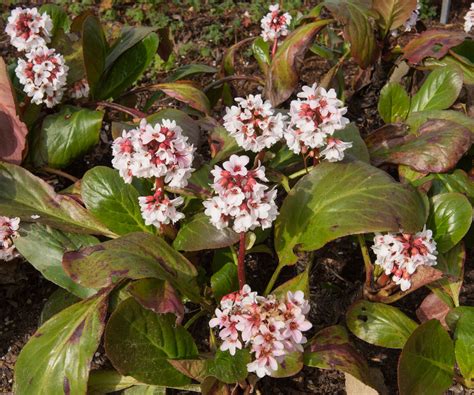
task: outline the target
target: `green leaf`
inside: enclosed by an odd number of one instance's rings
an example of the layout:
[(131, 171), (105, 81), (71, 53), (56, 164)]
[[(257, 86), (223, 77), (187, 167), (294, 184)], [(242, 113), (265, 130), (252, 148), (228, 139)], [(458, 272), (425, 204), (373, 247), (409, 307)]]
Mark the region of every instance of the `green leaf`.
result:
[(238, 279), (237, 272), (237, 268), (234, 262), (227, 262), (224, 266), (211, 276), (211, 285), (216, 301), (219, 302), (223, 296), (224, 296), (239, 289)]
[(330, 22), (328, 19), (306, 24), (293, 31), (283, 42), (279, 47), (273, 59), (267, 76), (265, 89), (266, 93), (265, 96), (269, 98), (273, 106), (275, 107), (282, 103), (290, 97), (299, 82), (299, 71), (301, 64), (297, 59), (302, 59), (305, 53), (313, 41), (317, 33), (326, 25)]
[(59, 113), (46, 116), (42, 124), (41, 130), (35, 137), (33, 144), (33, 150), (31, 153), (34, 165), (38, 167), (45, 165), (55, 168), (63, 168), (69, 165), (76, 159), (81, 157), (99, 142), (100, 131), (104, 114), (103, 112), (70, 106), (63, 106)]
[(371, 21), (372, 17), (370, 9), (369, 9), (371, 2), (354, 0), (327, 0), (322, 4), (328, 8), (335, 19), (344, 26), (343, 32), (345, 40), (351, 43), (351, 54), (361, 68), (366, 68), (371, 65), (378, 51), (374, 28)]
[(460, 169), (456, 169), (452, 174), (436, 174), (434, 181), (433, 179), (432, 190), (434, 195), (450, 192), (456, 192), (461, 193), (467, 197), (471, 203), (474, 203), (474, 181), (470, 179), (466, 172)]
[(304, 365), (303, 362), (303, 353), (299, 352), (300, 351), (295, 351), (285, 355), (283, 362), (278, 362), (278, 370), (271, 372), (271, 377), (278, 378), (282, 378), (289, 377), (293, 376), (297, 374), (302, 370)]
[(452, 106), (458, 97), (463, 85), (463, 75), (459, 68), (451, 66), (437, 69), (430, 73), (417, 93), (412, 98), (410, 112), (424, 111), (429, 110), (443, 110)]
[(335, 369), (349, 374), (366, 384), (373, 386), (373, 381), (371, 377), (367, 362), (354, 347), (349, 341), (347, 331), (343, 326), (337, 325), (325, 328), (318, 332), (310, 342), (310, 345), (304, 353), (304, 365), (324, 369)]
[(438, 320), (430, 320), (419, 326), (412, 334), (406, 343), (399, 360), (398, 369), (398, 382), (400, 395), (442, 394), (451, 386), (454, 373), (454, 349), (452, 341), (448, 334), (442, 327)]
[(246, 379), (248, 375), (247, 364), (251, 362), (250, 352), (246, 349), (241, 350), (236, 350), (234, 357), (227, 351), (218, 350), (213, 360), (206, 360), (206, 375), (216, 377), (219, 381), (230, 384), (240, 382)]
[(442, 271), (447, 276), (427, 286), (442, 299), (444, 294), (447, 294), (452, 300), (453, 306), (459, 306), (459, 296), (463, 282), (464, 268), (464, 264), (466, 257), (466, 252), (463, 243), (459, 243), (444, 254), (439, 254), (437, 257), (437, 262), (436, 269)]
[(233, 245), (239, 241), (239, 235), (230, 228), (227, 228), (220, 230), (209, 222), (209, 218), (205, 213), (200, 213), (195, 215), (192, 219), (181, 227), (173, 243), (174, 249), (185, 251), (196, 251), (221, 248)]
[(105, 71), (97, 88), (97, 92), (96, 96), (101, 99), (116, 98), (134, 83), (135, 83), (153, 60), (157, 50), (159, 41), (156, 33), (150, 33), (145, 38), (123, 53), (114, 61), (110, 68)]
[(204, 92), (187, 82), (179, 81), (175, 82), (165, 83), (154, 85), (154, 88), (163, 91), (167, 95), (177, 100), (185, 103), (191, 107), (206, 114), (210, 114), (210, 104), (208, 99)]
[[(67, 196), (56, 194), (51, 186), (39, 178), (34, 176), (22, 167), (6, 163), (0, 162), (0, 215), (13, 217), (18, 216), (22, 221), (43, 223), (62, 230), (85, 234), (101, 234), (113, 238), (115, 234), (111, 232), (94, 217), (89, 212), (73, 199)], [(40, 215), (39, 219), (33, 220), (30, 216)]]
[(398, 82), (391, 82), (385, 85), (381, 91), (378, 106), (378, 111), (385, 123), (391, 123), (405, 120), (410, 110), (410, 98), (404, 88)]
[(209, 136), (209, 142), (210, 142), (212, 161), (211, 159), (210, 165), (214, 165), (221, 161), (225, 160), (233, 154), (240, 152), (242, 149), (237, 143), (233, 137), (229, 135), (225, 128), (221, 126), (217, 126), (212, 131)]
[(155, 229), (150, 226), (146, 226), (140, 210), (139, 201), (138, 203), (139, 194), (133, 186), (125, 183), (116, 170), (107, 167), (97, 166), (86, 172), (82, 180), (81, 187), (81, 192), (84, 203), (90, 212), (113, 231), (120, 235), (124, 235), (132, 232), (143, 231), (151, 233), (155, 233)]
[(368, 163), (370, 162), (370, 156), (366, 145), (363, 139), (361, 138), (359, 130), (354, 123), (349, 123), (345, 128), (338, 130), (334, 132), (333, 136), (345, 142), (352, 142), (352, 147), (347, 149), (344, 153), (346, 158), (353, 160), (359, 160)]
[(69, 29), (71, 24), (68, 16), (64, 9), (54, 4), (43, 4), (39, 9), (39, 14), (47, 13), (51, 17), (53, 24), (53, 28), (51, 32), (52, 39), (53, 41), (59, 30), (63, 30), (66, 33)]
[(394, 181), (387, 173), (362, 162), (350, 163), (321, 163), (298, 181), (284, 201), (275, 225), (275, 247), (282, 264), (293, 264), (298, 259), (293, 250), (298, 245), (300, 250), (307, 251), (319, 249), (329, 241), (352, 234), (389, 231), (396, 232), (401, 228), (408, 232), (415, 232), (421, 229), (425, 221), (425, 209), (423, 200), (418, 193), (411, 188)]
[(403, 348), (405, 343), (412, 333), (417, 327), (417, 324), (398, 309), (398, 308), (381, 303), (374, 303), (366, 301), (359, 301), (352, 305), (347, 312), (346, 321), (348, 327), (354, 335), (371, 344), (388, 348)]
[(386, 34), (390, 31), (396, 29), (405, 23), (417, 6), (417, 0), (375, 0), (373, 3), (373, 9), (378, 12), (381, 17), (381, 21), (379, 23)]
[(454, 122), (459, 124), (469, 129), (474, 137), (474, 120), (471, 118), (458, 111), (448, 110), (429, 110), (427, 111), (422, 111), (410, 114), (406, 120), (406, 123), (409, 125), (412, 132), (416, 131), (426, 122), (431, 119), (442, 119)]
[(150, 310), (158, 314), (172, 313), (176, 315), (178, 324), (179, 322), (180, 324), (184, 316), (184, 307), (181, 299), (172, 286), (168, 282), (154, 278), (145, 278), (131, 283), (127, 288), (128, 293), (135, 298), (135, 300), (145, 308)]
[(253, 55), (257, 62), (262, 72), (265, 74), (268, 72), (269, 67), (271, 63), (270, 52), (270, 46), (269, 42), (263, 40), (263, 38), (259, 36), (253, 41), (252, 45), (252, 49)]
[(471, 134), (468, 129), (456, 123), (445, 120), (436, 119), (428, 121), (414, 134), (400, 135), (393, 136), (393, 138), (384, 139), (384, 133), (382, 128), (379, 133), (377, 131), (370, 136), (367, 141), (370, 150), (372, 163), (378, 165), (385, 163), (401, 164), (409, 166), (418, 171), (424, 173), (437, 172), (445, 172), (453, 168), (461, 158), (469, 149), (471, 145)]
[(76, 250), (83, 247), (92, 246), (100, 242), (93, 236), (68, 233), (53, 229), (48, 226), (37, 224), (30, 224), (32, 226), (22, 227), (20, 237), (15, 240), (15, 245), (21, 255), (39, 271), (40, 271), (45, 278), (81, 298), (86, 298), (96, 293), (96, 290), (83, 287), (74, 282), (65, 272), (62, 266), (62, 259), (65, 252)]
[(446, 193), (435, 196), (431, 198), (431, 205), (430, 214), (428, 220), (427, 227), (433, 231), (435, 242), (436, 240), (438, 252), (447, 252), (463, 239), (471, 226), (472, 218), (472, 209), (471, 205), (466, 197), (459, 193)]
[(101, 294), (73, 305), (67, 308), (43, 324), (22, 349), (15, 366), (15, 394), (23, 394), (49, 395), (54, 394), (85, 394), (91, 361), (100, 342), (107, 310), (107, 293), (103, 292)]
[[(463, 79), (464, 83), (470, 85), (474, 84), (474, 69), (473, 64), (467, 64), (459, 59), (460, 57), (454, 57), (453, 51), (449, 51), (453, 56), (448, 55), (439, 60), (431, 58), (424, 60), (424, 66), (431, 68), (455, 67), (459, 68), (462, 72)], [(470, 40), (466, 40), (465, 42), (472, 41)], [(464, 58), (461, 57), (461, 59), (466, 59)]]
[(205, 64), (188, 64), (180, 67), (175, 70), (170, 76), (166, 78), (166, 82), (170, 82), (184, 79), (191, 76), (199, 74), (213, 74), (219, 72), (216, 68), (209, 66)]
[(62, 311), (66, 308), (82, 300), (78, 297), (62, 288), (58, 288), (53, 292), (44, 305), (41, 313), (39, 321), (39, 325), (43, 324), (55, 315)]
[(98, 18), (92, 15), (88, 15), (84, 20), (82, 26), (82, 37), (83, 59), (85, 69), (87, 78), (90, 88), (91, 95), (94, 97), (99, 97), (101, 89), (99, 87), (105, 66), (105, 60), (108, 49), (108, 45), (102, 27)]
[(193, 358), (199, 353), (191, 335), (182, 327), (175, 324), (175, 316), (171, 314), (157, 314), (140, 306), (133, 298), (129, 298), (118, 306), (111, 316), (107, 325), (105, 333), (105, 345), (106, 353), (115, 368), (123, 375), (131, 376), (144, 383), (156, 385), (171, 386), (177, 386), (189, 384), (191, 380), (178, 371), (167, 360), (174, 359)]
[[(182, 255), (170, 246), (161, 238), (152, 234), (136, 232), (126, 235), (114, 240), (107, 241), (98, 245), (84, 248), (75, 252), (69, 252), (64, 255), (63, 264), (66, 271), (75, 281), (84, 286), (94, 288), (104, 288), (116, 283), (124, 278), (130, 279), (155, 278), (169, 281), (171, 285), (193, 300), (199, 300), (199, 291), (196, 284), (195, 278), (197, 274), (195, 267)], [(94, 270), (90, 270), (92, 266)]]
[(122, 30), (120, 36), (112, 46), (109, 51), (106, 58), (105, 63), (105, 69), (109, 69), (118, 58), (124, 53), (141, 41), (151, 33), (157, 29), (153, 27), (137, 26), (138, 27), (125, 26)]
[(472, 308), (461, 315), (457, 322), (454, 336), (456, 361), (468, 387), (469, 388), (474, 388), (474, 330), (473, 332), (474, 324), (474, 309)]

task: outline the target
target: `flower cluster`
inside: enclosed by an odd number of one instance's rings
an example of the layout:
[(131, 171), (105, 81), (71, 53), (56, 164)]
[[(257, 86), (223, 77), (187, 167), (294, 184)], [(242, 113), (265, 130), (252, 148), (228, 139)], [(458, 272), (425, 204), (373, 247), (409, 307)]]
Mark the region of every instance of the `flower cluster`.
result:
[(19, 218), (11, 218), (0, 216), (0, 260), (9, 261), (19, 256), (18, 252), (17, 252), (13, 243), (14, 239), (18, 236), (18, 232), (20, 220)]
[[(188, 138), (182, 134), (182, 129), (174, 121), (166, 119), (154, 125), (148, 123), (146, 119), (142, 119), (138, 128), (127, 131), (123, 130), (122, 136), (114, 140), (112, 147), (113, 153), (112, 163), (126, 183), (131, 183), (133, 177), (144, 178), (155, 178), (161, 182), (175, 188), (182, 188), (186, 186), (193, 170), (192, 165), (195, 148), (187, 142)], [(157, 186), (154, 196), (140, 197), (140, 205), (147, 224), (159, 225), (177, 221), (184, 216), (175, 209), (184, 201), (180, 198), (169, 200), (164, 193), (162, 186)]]
[(257, 152), (270, 147), (282, 138), (285, 127), (285, 121), (286, 117), (280, 113), (275, 114), (269, 101), (263, 101), (261, 95), (249, 95), (248, 97), (234, 99), (239, 104), (226, 109), (226, 114), (224, 117), (224, 126), (231, 136), (233, 136), (239, 145), (246, 150)]
[(228, 350), (233, 356), (238, 348), (249, 347), (254, 359), (251, 363), (247, 364), (247, 371), (256, 373), (260, 377), (271, 374), (278, 369), (278, 363), (282, 362), (287, 354), (296, 351), (303, 351), (302, 345), (307, 341), (303, 333), (313, 326), (306, 318), (310, 308), (309, 303), (305, 300), (303, 291), (287, 292), (286, 297), (279, 300), (274, 296), (263, 297), (252, 291), (246, 284), (241, 290), (223, 297), (220, 303), (220, 307), (215, 310), (216, 317), (209, 322), (210, 328), (219, 327), (219, 335), (223, 342), (220, 348), (223, 351)]
[(344, 104), (338, 99), (334, 89), (326, 90), (315, 83), (311, 87), (304, 86), (298, 95), (298, 99), (291, 102), (290, 107), (290, 114), (291, 118), (289, 126), (284, 134), (287, 144), (292, 151), (297, 154), (301, 153), (305, 154), (309, 151), (318, 150), (317, 152), (313, 151), (315, 155), (317, 154), (329, 161), (333, 162), (342, 160), (344, 156), (344, 151), (352, 146), (352, 143), (345, 143), (333, 137), (332, 136), (336, 130), (343, 129), (350, 121), (342, 115), (347, 113), (347, 108), (341, 106)]
[(89, 96), (90, 88), (87, 79), (86, 80), (85, 78), (75, 82), (71, 87), (69, 91), (69, 96), (72, 98), (77, 99), (86, 98)]
[(26, 55), (26, 59), (19, 59), (16, 69), (16, 74), (21, 84), (24, 85), (24, 92), (30, 97), (32, 102), (36, 104), (45, 103), (47, 107), (52, 107), (60, 102), (63, 96), (65, 89), (68, 67), (65, 63), (64, 58), (53, 49), (49, 49), (45, 46), (39, 46), (32, 49)]
[(436, 243), (433, 239), (431, 230), (427, 230), (425, 226), (424, 229), (414, 235), (405, 233), (394, 234), (390, 233), (384, 235), (380, 234), (376, 234), (374, 240), (374, 245), (372, 249), (376, 255), (376, 259), (375, 264), (380, 265), (384, 270), (386, 275), (392, 275), (392, 280), (399, 285), (403, 292), (411, 287), (411, 275), (416, 272), (418, 266), (424, 265), (433, 266), (437, 264), (437, 257)]
[(416, 9), (412, 11), (409, 18), (405, 21), (404, 26), (405, 33), (410, 31), (415, 27), (417, 22), (418, 22), (420, 13), (421, 5), (419, 0), (417, 0), (417, 2)]
[(212, 224), (220, 230), (231, 225), (234, 230), (239, 233), (254, 229), (258, 227), (269, 228), (276, 217), (278, 213), (275, 201), (277, 192), (275, 189), (269, 190), (267, 186), (256, 181), (258, 180), (267, 182), (265, 175), (265, 168), (259, 165), (250, 171), (246, 167), (250, 159), (246, 156), (232, 155), (228, 161), (224, 162), (223, 168), (216, 166), (211, 172), (214, 177), (214, 182), (212, 186), (217, 195), (203, 202), (205, 208), (205, 214), (209, 216)]
[(465, 22), (464, 25), (464, 29), (466, 33), (469, 33), (472, 29), (474, 25), (474, 3), (471, 3), (470, 9), (469, 10), (464, 17)]
[(47, 13), (40, 14), (36, 8), (26, 9), (18, 7), (11, 12), (5, 31), (10, 37), (11, 44), (21, 51), (26, 51), (26, 59), (19, 59), (15, 72), (20, 82), (24, 86), (23, 90), (31, 99), (32, 103), (39, 104), (45, 103), (47, 107), (51, 108), (60, 102), (64, 93), (69, 68), (65, 63), (64, 57), (46, 46), (51, 40), (51, 33), (53, 26), (52, 20)]
[(261, 21), (261, 25), (262, 31), (261, 35), (265, 41), (271, 41), (278, 40), (279, 37), (288, 35), (288, 27), (291, 22), (292, 16), (288, 13), (284, 13), (279, 9), (279, 5), (276, 4), (269, 7), (270, 12), (263, 17)]
[(10, 16), (8, 18), (8, 22), (5, 31), (10, 36), (10, 43), (20, 51), (28, 51), (39, 46), (43, 46), (50, 42), (51, 32), (53, 28), (53, 24), (50, 16), (46, 13), (40, 14), (36, 8), (26, 9), (19, 7), (12, 11)]
[(146, 225), (153, 225), (157, 227), (171, 223), (175, 223), (184, 218), (184, 214), (178, 212), (176, 208), (185, 202), (181, 196), (170, 200), (163, 191), (163, 189), (158, 187), (152, 196), (139, 197), (139, 203), (143, 217)]

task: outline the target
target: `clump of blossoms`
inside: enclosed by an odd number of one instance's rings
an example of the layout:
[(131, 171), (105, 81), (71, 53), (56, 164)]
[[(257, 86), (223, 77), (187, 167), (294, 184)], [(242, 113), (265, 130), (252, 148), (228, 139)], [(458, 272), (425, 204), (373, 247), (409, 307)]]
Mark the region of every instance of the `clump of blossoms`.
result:
[(471, 3), (470, 9), (469, 10), (464, 17), (465, 22), (464, 25), (464, 29), (466, 33), (469, 33), (474, 25), (474, 3)]
[(147, 224), (158, 226), (176, 222), (185, 216), (175, 208), (183, 203), (183, 198), (168, 199), (164, 191), (164, 184), (177, 188), (182, 188), (186, 186), (193, 170), (192, 165), (195, 148), (187, 142), (188, 138), (182, 134), (182, 129), (174, 121), (166, 119), (153, 125), (142, 119), (138, 127), (128, 131), (123, 131), (122, 136), (114, 140), (112, 147), (113, 153), (112, 166), (117, 169), (126, 183), (131, 183), (133, 177), (142, 178), (156, 178), (156, 192), (151, 196), (139, 198), (142, 214)]
[(427, 230), (425, 226), (422, 231), (415, 234), (400, 233), (396, 234), (391, 233), (385, 234), (376, 234), (374, 238), (374, 245), (372, 249), (376, 255), (376, 259), (375, 264), (383, 268), (386, 275), (391, 275), (394, 282), (404, 291), (411, 287), (411, 277), (420, 265), (433, 266), (437, 264), (437, 254), (436, 243), (433, 239), (432, 230)]
[(26, 54), (26, 60), (19, 59), (15, 72), (20, 82), (24, 87), (24, 92), (30, 97), (32, 102), (36, 104), (44, 103), (50, 108), (59, 103), (63, 96), (65, 89), (68, 67), (65, 63), (63, 56), (56, 53), (54, 49), (50, 49), (44, 46), (38, 46)]
[(289, 13), (285, 13), (279, 9), (279, 5), (277, 4), (269, 6), (270, 12), (264, 16), (261, 20), (261, 28), (262, 30), (261, 35), (265, 41), (276, 41), (279, 37), (288, 35), (288, 27), (291, 22), (292, 17)]
[(249, 286), (245, 285), (240, 291), (232, 293), (222, 298), (220, 305), (215, 311), (216, 317), (209, 322), (210, 328), (219, 327), (219, 336), (223, 342), (220, 348), (223, 352), (228, 350), (231, 355), (235, 355), (237, 349), (248, 348), (253, 355), (253, 361), (247, 365), (247, 371), (256, 373), (259, 378), (271, 374), (278, 369), (278, 363), (282, 362), (287, 354), (296, 351), (304, 351), (302, 346), (307, 340), (303, 333), (313, 326), (306, 318), (310, 308), (309, 303), (305, 300), (303, 291), (287, 292), (286, 298), (278, 299), (272, 295), (267, 297), (259, 296), (256, 292), (252, 292)]
[(285, 121), (287, 117), (278, 112), (276, 114), (269, 101), (264, 101), (260, 95), (250, 95), (245, 98), (236, 98), (237, 105), (226, 109), (226, 114), (224, 117), (224, 126), (231, 136), (233, 136), (238, 144), (246, 150), (257, 152), (270, 147), (280, 140), (283, 136), (284, 130), (286, 126)]
[(40, 14), (36, 8), (26, 9), (19, 7), (12, 11), (10, 16), (8, 18), (8, 22), (5, 31), (10, 36), (10, 43), (20, 51), (28, 51), (39, 46), (43, 46), (50, 42), (51, 32), (53, 28), (53, 24), (50, 16), (46, 13)]
[(18, 233), (20, 218), (12, 218), (0, 216), (0, 260), (9, 261), (19, 256), (19, 255), (15, 248), (14, 243), (14, 239), (18, 237)]
[(216, 228), (221, 229), (231, 226), (236, 232), (240, 233), (260, 227), (264, 229), (269, 228), (278, 214), (275, 198), (277, 193), (275, 189), (268, 190), (267, 186), (257, 181), (269, 182), (265, 176), (265, 168), (259, 164), (254, 169), (248, 170), (249, 157), (232, 155), (229, 160), (223, 163), (223, 168), (216, 166), (211, 172), (214, 177), (212, 187), (217, 195), (203, 202), (205, 208), (205, 214), (210, 217), (210, 221)]
[(72, 98), (77, 99), (86, 98), (89, 96), (90, 88), (88, 82), (86, 78), (80, 80), (75, 82), (71, 87), (69, 91), (69, 96)]
[(329, 161), (333, 162), (342, 160), (344, 156), (344, 151), (353, 145), (349, 142), (344, 142), (331, 136), (336, 130), (343, 129), (350, 121), (343, 116), (347, 113), (347, 108), (343, 107), (343, 103), (338, 99), (334, 88), (327, 91), (315, 83), (311, 86), (304, 86), (301, 92), (297, 95), (298, 99), (291, 102), (290, 107), (290, 114), (291, 118), (289, 126), (284, 134), (288, 147), (295, 153), (310, 154), (324, 158)]

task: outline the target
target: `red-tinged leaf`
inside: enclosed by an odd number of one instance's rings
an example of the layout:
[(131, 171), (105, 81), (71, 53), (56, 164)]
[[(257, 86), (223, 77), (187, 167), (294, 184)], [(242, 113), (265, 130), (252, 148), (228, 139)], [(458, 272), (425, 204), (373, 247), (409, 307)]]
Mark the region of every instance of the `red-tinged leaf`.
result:
[(184, 316), (184, 307), (180, 298), (172, 286), (167, 281), (151, 278), (139, 280), (134, 282), (128, 286), (128, 291), (142, 306), (159, 314), (172, 313), (176, 315), (178, 324), (180, 324)]
[(230, 47), (225, 53), (223, 58), (222, 67), (222, 74), (227, 75), (231, 75), (235, 73), (235, 56), (238, 50), (242, 47), (248, 43), (249, 43), (256, 39), (253, 37), (249, 37), (238, 42)]
[(335, 19), (344, 26), (344, 31), (343, 29), (344, 39), (351, 43), (351, 54), (361, 68), (366, 68), (373, 63), (378, 50), (375, 38), (375, 32), (371, 20), (372, 15), (370, 9), (371, 1), (351, 0), (327, 0), (323, 3), (331, 12)]
[(366, 140), (371, 156), (372, 163), (377, 166), (386, 163), (407, 165), (420, 172), (427, 173), (439, 173), (448, 171), (454, 167), (460, 159), (469, 149), (471, 145), (471, 134), (468, 129), (454, 122), (443, 120), (429, 120), (417, 132), (408, 134), (399, 129), (392, 136), (382, 129), (374, 133)]
[[(169, 281), (172, 286), (194, 301), (199, 300), (199, 292), (195, 279), (197, 273), (195, 267), (182, 255), (171, 247), (160, 237), (147, 233), (136, 232), (91, 247), (87, 247), (74, 252), (67, 252), (63, 258), (63, 266), (72, 279), (82, 285), (97, 289), (107, 287), (123, 279), (155, 278)], [(92, 266), (94, 270), (90, 270)]]
[(20, 164), (22, 160), (23, 154), (26, 144), (26, 137), (28, 130), (26, 126), (20, 119), (17, 114), (13, 88), (9, 79), (7, 69), (2, 57), (0, 57), (0, 142), (0, 160), (7, 161), (16, 164)]
[(179, 82), (166, 83), (154, 85), (153, 88), (162, 91), (169, 96), (188, 105), (193, 108), (206, 114), (210, 114), (210, 105), (209, 100), (205, 94), (199, 89), (187, 82), (181, 81), (177, 81)]
[(409, 18), (411, 14), (416, 8), (417, 4), (417, 0), (374, 0), (372, 8), (380, 14), (381, 18), (380, 24), (386, 33), (401, 26)]
[(86, 393), (89, 371), (92, 358), (99, 344), (104, 327), (107, 310), (107, 292), (103, 292), (91, 298), (75, 304), (65, 309), (51, 318), (38, 329), (21, 351), (15, 366), (15, 393), (40, 395), (61, 394), (69, 395)]
[(212, 131), (209, 135), (208, 139), (212, 156), (211, 165), (213, 165), (228, 158), (233, 154), (240, 152), (242, 149), (237, 143), (234, 138), (230, 136), (226, 129), (221, 126), (215, 126)]
[(265, 95), (272, 102), (273, 106), (277, 106), (282, 103), (290, 97), (297, 85), (299, 80), (299, 72), (302, 65), (304, 54), (312, 43), (317, 33), (326, 25), (331, 21), (328, 20), (322, 20), (317, 22), (309, 23), (298, 28), (287, 37), (278, 49), (273, 60), (268, 74), (266, 80)]
[(445, 329), (450, 330), (445, 320), (446, 316), (452, 308), (443, 301), (434, 293), (430, 293), (423, 301), (416, 311), (417, 317), (421, 323), (425, 322), (432, 319), (438, 319), (442, 325)]
[(167, 361), (177, 370), (186, 376), (190, 378), (199, 382), (203, 382), (205, 378), (209, 376), (207, 372), (207, 365), (208, 361), (205, 359), (189, 359), (173, 360), (171, 359)]
[(348, 336), (344, 327), (337, 325), (325, 328), (316, 334), (312, 340), (309, 348), (304, 354), (304, 364), (308, 366), (315, 367), (322, 369), (336, 369), (350, 374), (367, 385), (374, 386), (369, 370), (368, 365), (366, 361), (348, 340)]
[(468, 35), (461, 32), (446, 30), (428, 30), (410, 41), (403, 49), (404, 56), (411, 64), (418, 64), (424, 59), (430, 57), (437, 59), (440, 59), (446, 55), (450, 49), (462, 43)]

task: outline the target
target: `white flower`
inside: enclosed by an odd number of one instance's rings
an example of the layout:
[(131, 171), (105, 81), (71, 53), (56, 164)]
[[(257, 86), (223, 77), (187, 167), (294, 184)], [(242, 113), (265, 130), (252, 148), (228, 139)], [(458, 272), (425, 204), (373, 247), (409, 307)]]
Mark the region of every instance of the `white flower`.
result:
[(40, 14), (36, 8), (29, 9), (18, 7), (12, 11), (11, 14), (8, 18), (8, 22), (5, 31), (10, 37), (10, 43), (20, 51), (28, 51), (39, 46), (43, 46), (50, 42), (51, 33), (53, 26), (50, 16), (46, 13)]
[(320, 155), (324, 157), (327, 161), (331, 162), (335, 162), (340, 161), (344, 158), (344, 151), (347, 149), (352, 147), (352, 142), (344, 142), (340, 140), (333, 138), (327, 138), (327, 145), (325, 149), (320, 152)]
[(171, 223), (175, 223), (184, 218), (185, 215), (175, 209), (184, 203), (183, 197), (179, 197), (170, 200), (159, 187), (152, 196), (139, 197), (139, 203), (143, 217), (146, 225), (152, 225), (158, 228), (162, 225), (165, 225)]
[(305, 300), (303, 292), (299, 291), (294, 293), (288, 292), (287, 296), (279, 300), (273, 294), (266, 297), (259, 296), (256, 292), (252, 292), (249, 286), (245, 285), (240, 291), (224, 296), (215, 312), (216, 317), (209, 321), (210, 328), (219, 327), (219, 336), (222, 340), (221, 351), (229, 350), (231, 355), (235, 355), (236, 350), (244, 347), (249, 349), (254, 360), (247, 365), (248, 372), (254, 372), (260, 377), (271, 374), (278, 369), (278, 364), (283, 362), (286, 355), (294, 351), (302, 351), (302, 346), (307, 340), (303, 333), (311, 328), (312, 324), (306, 319), (306, 315), (309, 311), (309, 302)]
[(24, 87), (24, 92), (30, 97), (32, 102), (38, 105), (44, 103), (50, 108), (61, 102), (65, 89), (67, 74), (69, 69), (64, 60), (63, 56), (55, 53), (55, 49), (49, 49), (43, 45), (32, 49), (26, 55), (26, 60), (19, 59), (15, 72), (20, 82)]
[(416, 9), (412, 11), (412, 12), (406, 22), (405, 20), (404, 27), (405, 32), (407, 32), (411, 31), (416, 24), (419, 18), (420, 11), (421, 7), (420, 1), (418, 0), (417, 1)]
[[(327, 147), (324, 155), (328, 161), (342, 160), (344, 150), (349, 147), (346, 143), (341, 142), (337, 144), (330, 138), (336, 130), (343, 129), (350, 121), (342, 115), (347, 113), (347, 108), (341, 106), (344, 104), (338, 99), (334, 89), (326, 90), (315, 83), (311, 87), (304, 86), (298, 95), (298, 99), (291, 102), (290, 107), (290, 124), (284, 134), (288, 146), (295, 154), (305, 153), (311, 150), (317, 150), (322, 149), (332, 141), (332, 146)], [(318, 150), (315, 154), (319, 154)]]
[(9, 261), (19, 256), (19, 254), (16, 250), (14, 244), (14, 239), (19, 236), (18, 232), (20, 220), (20, 218), (12, 218), (0, 216), (0, 261)]
[(230, 225), (238, 234), (258, 227), (269, 228), (278, 214), (278, 210), (275, 201), (277, 191), (273, 189), (269, 191), (267, 186), (257, 181), (268, 181), (265, 176), (264, 167), (260, 165), (250, 171), (246, 167), (250, 160), (247, 156), (232, 155), (228, 161), (224, 162), (223, 167), (215, 166), (211, 173), (215, 177), (212, 186), (216, 195), (203, 202), (205, 209), (205, 214), (210, 217), (210, 221), (216, 228), (222, 229)]
[(269, 101), (263, 101), (261, 95), (250, 95), (245, 98), (236, 98), (237, 106), (227, 107), (224, 119), (224, 126), (231, 136), (235, 138), (236, 142), (243, 148), (254, 152), (258, 152), (266, 148), (269, 148), (282, 138), (285, 127), (286, 116), (279, 113), (275, 114)]
[(263, 17), (261, 21), (261, 28), (262, 30), (261, 35), (265, 41), (273, 41), (279, 38), (279, 37), (288, 35), (288, 27), (291, 22), (292, 16), (288, 13), (283, 13), (279, 8), (279, 4), (269, 6), (269, 10), (270, 12)]
[(69, 91), (69, 96), (72, 98), (78, 99), (82, 98), (86, 98), (89, 96), (90, 88), (88, 82), (86, 78), (80, 80), (75, 82), (72, 86)]
[(437, 254), (436, 243), (433, 238), (433, 232), (429, 230), (425, 226), (422, 231), (413, 235), (405, 233), (394, 234), (390, 233), (384, 235), (376, 234), (374, 238), (374, 243), (372, 249), (376, 255), (375, 264), (381, 266), (384, 270), (385, 274), (392, 275), (392, 280), (401, 287), (402, 291), (408, 290), (411, 286), (410, 278), (415, 272), (420, 265), (433, 266), (437, 264)]
[(465, 22), (464, 25), (464, 29), (466, 33), (469, 33), (474, 25), (474, 3), (471, 3), (470, 9), (469, 10), (464, 17)]
[(192, 165), (195, 148), (187, 142), (188, 138), (182, 134), (182, 129), (173, 121), (165, 119), (160, 123), (153, 125), (142, 119), (138, 128), (123, 132), (122, 136), (114, 140), (112, 148), (114, 156), (112, 162), (113, 166), (118, 169), (125, 182), (130, 183), (133, 177), (146, 178), (164, 178), (164, 182), (172, 187), (181, 188), (186, 186), (193, 170)]

